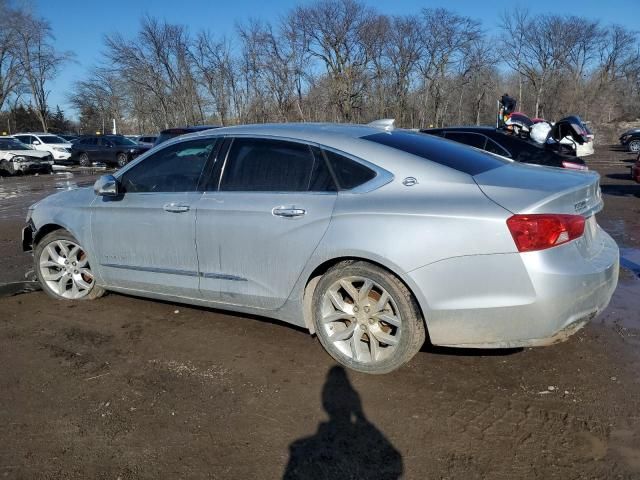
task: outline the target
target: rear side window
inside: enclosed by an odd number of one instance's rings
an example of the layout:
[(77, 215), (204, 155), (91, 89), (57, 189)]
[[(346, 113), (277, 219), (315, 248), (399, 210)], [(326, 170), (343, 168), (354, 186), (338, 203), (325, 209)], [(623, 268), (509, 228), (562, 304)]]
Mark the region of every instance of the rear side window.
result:
[(223, 171), (219, 190), (226, 191), (264, 191), (287, 192), (329, 191), (336, 190), (322, 156), (314, 155), (310, 146), (299, 143), (277, 140), (254, 138), (236, 138), (231, 145)]
[(476, 148), (483, 149), (485, 148), (486, 137), (482, 135), (474, 133), (462, 132), (447, 132), (445, 136), (448, 139), (471, 146)]
[(330, 151), (325, 151), (326, 158), (336, 177), (340, 189), (348, 190), (356, 187), (374, 178), (376, 173), (367, 167), (349, 158)]
[(394, 131), (392, 132), (383, 132), (361, 137), (367, 140), (394, 148), (471, 175), (476, 175), (504, 165), (509, 162), (482, 152), (461, 147), (455, 143), (442, 140), (432, 135), (402, 131)]

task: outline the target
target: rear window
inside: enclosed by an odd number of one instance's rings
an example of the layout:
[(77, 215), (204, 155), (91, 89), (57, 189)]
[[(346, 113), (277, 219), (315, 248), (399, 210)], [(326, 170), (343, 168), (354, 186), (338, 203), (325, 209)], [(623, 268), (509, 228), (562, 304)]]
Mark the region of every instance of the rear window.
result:
[(402, 131), (383, 132), (363, 137), (363, 139), (394, 148), (423, 158), (473, 176), (499, 167), (510, 162), (507, 160), (502, 160), (494, 156), (471, 149), (457, 143), (440, 139), (431, 135)]

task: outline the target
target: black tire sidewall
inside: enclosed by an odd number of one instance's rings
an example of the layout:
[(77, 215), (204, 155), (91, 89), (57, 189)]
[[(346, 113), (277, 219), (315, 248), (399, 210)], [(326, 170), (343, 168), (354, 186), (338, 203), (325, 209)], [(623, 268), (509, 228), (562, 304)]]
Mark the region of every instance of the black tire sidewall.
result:
[[(316, 333), (320, 342), (329, 355), (339, 363), (351, 369), (365, 373), (374, 374), (382, 374), (387, 373), (398, 368), (412, 358), (425, 341), (424, 321), (413, 296), (399, 279), (380, 267), (364, 262), (355, 262), (347, 265), (331, 269), (320, 279), (313, 294), (312, 307), (313, 320)], [(400, 334), (400, 339), (393, 356), (380, 363), (366, 364), (355, 361), (335, 348), (328, 338), (320, 322), (323, 297), (326, 290), (334, 283), (342, 277), (357, 276), (371, 279), (385, 289), (390, 294), (399, 310), (402, 320), (402, 328)], [(420, 344), (416, 350), (415, 346), (416, 342)]]

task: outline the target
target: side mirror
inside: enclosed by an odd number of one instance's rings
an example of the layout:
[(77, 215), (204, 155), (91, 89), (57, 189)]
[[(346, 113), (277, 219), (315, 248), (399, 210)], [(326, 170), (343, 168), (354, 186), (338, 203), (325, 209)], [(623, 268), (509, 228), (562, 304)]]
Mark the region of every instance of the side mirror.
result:
[(35, 139), (32, 143), (32, 145), (40, 145), (41, 143), (40, 141), (36, 140)]
[(112, 175), (104, 175), (98, 178), (94, 184), (94, 190), (95, 194), (99, 196), (110, 197), (115, 197), (119, 195), (118, 188), (118, 183), (116, 178)]

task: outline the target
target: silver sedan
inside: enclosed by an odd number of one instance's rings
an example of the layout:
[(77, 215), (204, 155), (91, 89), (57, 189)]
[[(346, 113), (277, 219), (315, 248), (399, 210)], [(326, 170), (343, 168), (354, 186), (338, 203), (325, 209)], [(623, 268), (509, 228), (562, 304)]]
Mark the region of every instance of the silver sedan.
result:
[(361, 372), (384, 373), (398, 368), (418, 352), (428, 335), (431, 344), (461, 347), (491, 348), (546, 345), (566, 339), (606, 307), (617, 283), (619, 265), (617, 244), (597, 225), (596, 214), (602, 206), (598, 174), (516, 164), (500, 157), (429, 135), (397, 129), (384, 122), (373, 125), (291, 124), (228, 127), (180, 137), (136, 159), (117, 173), (100, 178), (93, 188), (59, 192), (32, 206), (23, 236), (24, 249), (33, 249), (36, 272), (45, 291), (57, 299), (97, 299), (107, 290), (272, 317), (309, 329), (337, 362)]

